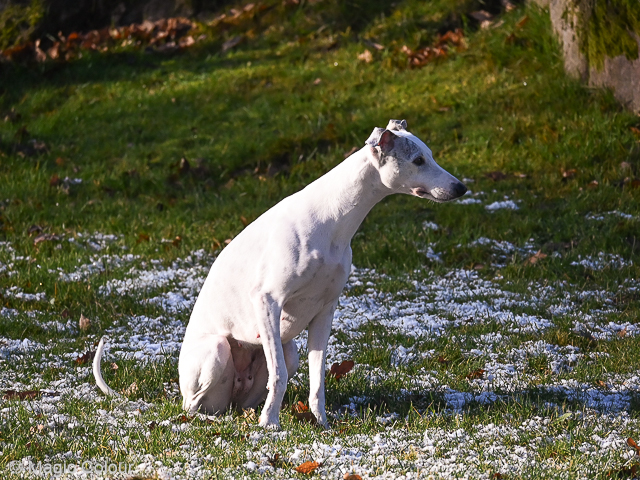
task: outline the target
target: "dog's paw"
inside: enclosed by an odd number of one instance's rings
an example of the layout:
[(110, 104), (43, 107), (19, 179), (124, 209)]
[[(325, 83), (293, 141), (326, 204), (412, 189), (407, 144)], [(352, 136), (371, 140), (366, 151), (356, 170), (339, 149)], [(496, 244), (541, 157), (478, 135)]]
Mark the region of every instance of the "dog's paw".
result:
[(261, 416), (259, 420), (259, 426), (260, 426), (268, 430), (276, 431), (280, 429), (279, 420), (280, 419), (269, 419), (266, 417)]

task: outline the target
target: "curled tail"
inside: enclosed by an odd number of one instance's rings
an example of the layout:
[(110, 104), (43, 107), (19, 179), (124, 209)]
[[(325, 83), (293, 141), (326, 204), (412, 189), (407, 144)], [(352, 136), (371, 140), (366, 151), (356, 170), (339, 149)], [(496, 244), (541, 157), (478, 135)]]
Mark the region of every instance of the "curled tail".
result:
[(102, 376), (101, 371), (100, 365), (103, 354), (104, 346), (104, 337), (102, 337), (97, 347), (93, 361), (92, 368), (93, 366), (93, 373), (96, 383), (99, 388), (105, 395), (115, 397), (121, 397), (121, 395), (116, 392), (107, 385)]

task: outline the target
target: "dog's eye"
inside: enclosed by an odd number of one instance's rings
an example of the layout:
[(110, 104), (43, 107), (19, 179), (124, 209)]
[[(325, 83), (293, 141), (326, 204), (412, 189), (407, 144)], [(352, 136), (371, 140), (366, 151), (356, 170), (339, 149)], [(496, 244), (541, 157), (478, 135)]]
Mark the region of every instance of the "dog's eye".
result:
[(424, 164), (425, 162), (425, 158), (422, 156), (415, 158), (412, 163), (417, 166), (420, 166)]

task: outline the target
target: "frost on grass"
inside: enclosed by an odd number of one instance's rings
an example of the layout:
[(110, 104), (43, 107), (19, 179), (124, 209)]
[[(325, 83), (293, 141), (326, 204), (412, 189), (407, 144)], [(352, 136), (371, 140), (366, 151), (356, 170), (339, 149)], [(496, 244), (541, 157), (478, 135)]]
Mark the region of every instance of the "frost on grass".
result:
[[(422, 478), (430, 474), (444, 478), (463, 475), (485, 479), (496, 473), (512, 477), (559, 472), (567, 479), (587, 476), (604, 464), (624, 465), (634, 453), (625, 448), (625, 435), (638, 430), (640, 424), (625, 413), (640, 390), (640, 374), (602, 374), (596, 383), (579, 372), (607, 357), (596, 345), (588, 349), (541, 339), (548, 331), (568, 322), (570, 334), (612, 343), (639, 335), (640, 326), (631, 320), (619, 321), (616, 297), (637, 294), (639, 284), (633, 277), (604, 289), (585, 290), (564, 280), (541, 284), (533, 280), (519, 289), (497, 276), (489, 280), (473, 270), (449, 269), (440, 274), (416, 274), (402, 291), (387, 293), (375, 289), (379, 281), (392, 279), (373, 270), (353, 268), (337, 309), (327, 352), (327, 366), (350, 358), (357, 361), (350, 378), (359, 379), (356, 389), (328, 413), (334, 423), (359, 421), (380, 390), (390, 391), (398, 405), (413, 403), (425, 426), (421, 431), (406, 426), (406, 418), (392, 405), (370, 417), (372, 433), (317, 433), (265, 432), (242, 416), (229, 415), (200, 423), (180, 421), (165, 413), (166, 404), (126, 398), (113, 404), (97, 391), (89, 364), (78, 363), (100, 335), (91, 336), (85, 349), (65, 349), (65, 338), (43, 344), (27, 338), (0, 338), (0, 388), (4, 391), (39, 391), (38, 396), (22, 401), (0, 399), (3, 422), (11, 415), (18, 415), (21, 430), (42, 428), (47, 439), (67, 438), (68, 450), (49, 449), (43, 458), (51, 462), (81, 460), (84, 445), (100, 442), (108, 431), (107, 447), (123, 452), (136, 468), (136, 475), (181, 479), (201, 478), (210, 473), (225, 477), (294, 478), (290, 465), (317, 460), (319, 477), (340, 478), (350, 472), (366, 478)], [(109, 338), (102, 366), (128, 359), (144, 366), (151, 362), (176, 364), (187, 318), (214, 258), (199, 250), (170, 263), (115, 253), (95, 255), (71, 270), (52, 269), (61, 281), (78, 282), (104, 277), (98, 289), (100, 298), (115, 304), (125, 298), (157, 309), (154, 315), (123, 314), (102, 332)], [(0, 307), (0, 317), (12, 322), (24, 319), (64, 335), (78, 332), (71, 324), (60, 323), (60, 316), (32, 310), (33, 302), (18, 286), (6, 286), (14, 308)], [(526, 401), (539, 397), (539, 414), (517, 420), (501, 416), (466, 426), (455, 425), (449, 420), (464, 417), (470, 409)], [(468, 246), (489, 249), (494, 266), (506, 265), (514, 255), (526, 259), (540, 249), (531, 239), (522, 246), (481, 237)], [(574, 267), (617, 268), (633, 265), (615, 255), (578, 258)], [(458, 346), (461, 363), (468, 362), (475, 369), (453, 374), (446, 358), (439, 360), (442, 341)], [(244, 421), (245, 441), (238, 443), (228, 434), (201, 441), (200, 433)], [(303, 365), (290, 384), (300, 387), (308, 386), (305, 331), (297, 339)], [(167, 449), (162, 455), (148, 453), (149, 438), (157, 431), (167, 432)], [(10, 244), (2, 244), (4, 263), (12, 272), (23, 259), (16, 257)], [(563, 443), (580, 446), (569, 457), (557, 459), (543, 452), (561, 450)], [(165, 381), (164, 390), (168, 402), (179, 402), (176, 383)], [(561, 419), (575, 419), (570, 436)], [(219, 464), (233, 451), (240, 460)], [(435, 399), (442, 407), (430, 410), (427, 405)], [(9, 452), (9, 444), (0, 442), (0, 451)]]

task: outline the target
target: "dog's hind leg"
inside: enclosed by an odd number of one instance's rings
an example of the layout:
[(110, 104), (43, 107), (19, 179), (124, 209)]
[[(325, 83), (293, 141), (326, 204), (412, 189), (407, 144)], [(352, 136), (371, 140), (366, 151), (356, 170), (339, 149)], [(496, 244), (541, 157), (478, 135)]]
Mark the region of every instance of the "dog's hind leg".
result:
[(179, 362), (179, 371), (180, 387), (183, 398), (183, 408), (193, 415), (198, 411), (209, 414), (217, 414), (226, 410), (231, 402), (232, 392), (235, 370), (229, 342), (226, 337), (215, 335), (206, 335), (194, 340), (185, 341), (182, 347)]

